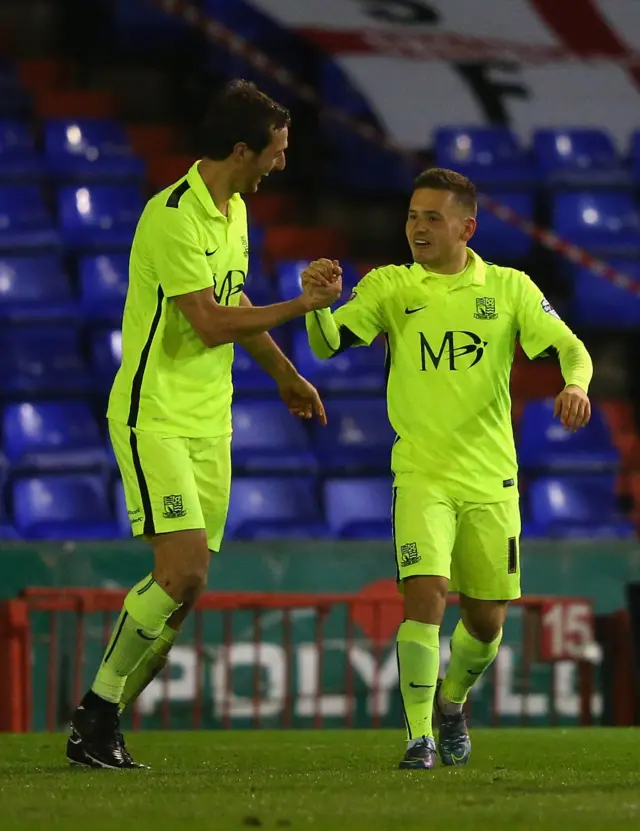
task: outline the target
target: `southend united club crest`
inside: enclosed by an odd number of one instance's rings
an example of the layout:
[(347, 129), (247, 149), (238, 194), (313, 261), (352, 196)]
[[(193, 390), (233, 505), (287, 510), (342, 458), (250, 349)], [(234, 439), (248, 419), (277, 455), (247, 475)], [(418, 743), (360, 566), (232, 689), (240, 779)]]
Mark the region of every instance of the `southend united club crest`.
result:
[(163, 517), (169, 519), (179, 518), (186, 516), (187, 511), (184, 508), (182, 495), (177, 494), (174, 494), (163, 497)]
[(478, 297), (476, 300), (476, 311), (474, 315), (475, 318), (481, 320), (491, 320), (496, 319), (498, 315), (495, 310), (495, 298), (491, 297)]

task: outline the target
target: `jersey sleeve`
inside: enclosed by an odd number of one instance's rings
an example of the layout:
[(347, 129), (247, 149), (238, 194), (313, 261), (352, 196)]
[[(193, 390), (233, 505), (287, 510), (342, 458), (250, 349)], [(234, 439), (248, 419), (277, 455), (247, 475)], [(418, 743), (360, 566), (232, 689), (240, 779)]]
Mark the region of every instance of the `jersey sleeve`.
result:
[(564, 323), (536, 285), (527, 275), (521, 273), (517, 304), (517, 319), (519, 330), (520, 343), (525, 352), (530, 359), (534, 359), (542, 354), (559, 340), (568, 336), (575, 337), (569, 327)]
[(369, 345), (379, 334), (387, 330), (387, 323), (384, 308), (384, 293), (377, 273), (375, 270), (365, 275), (355, 288), (346, 304), (336, 310), (333, 315), (336, 324), (347, 328), (355, 334), (363, 345)]
[(198, 229), (193, 221), (178, 210), (171, 208), (162, 210), (153, 220), (155, 224), (154, 234), (150, 242), (150, 255), (165, 296), (170, 297), (197, 291), (213, 285), (213, 278), (205, 252), (205, 246), (199, 238)]

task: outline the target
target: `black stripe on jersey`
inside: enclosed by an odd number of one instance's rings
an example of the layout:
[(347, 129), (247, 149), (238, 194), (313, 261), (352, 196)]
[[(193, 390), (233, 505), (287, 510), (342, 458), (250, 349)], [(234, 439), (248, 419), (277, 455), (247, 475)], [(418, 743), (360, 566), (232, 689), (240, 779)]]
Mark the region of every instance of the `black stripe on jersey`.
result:
[[(141, 496), (142, 508), (144, 516), (143, 534), (146, 536), (151, 536), (155, 534), (155, 528), (153, 520), (152, 508), (149, 491), (142, 468), (138, 449), (137, 436), (132, 428), (130, 431), (130, 443), (134, 468)], [(150, 582), (139, 594), (140, 594), (152, 585), (154, 581)]]
[(146, 343), (141, 353), (139, 364), (132, 382), (131, 399), (129, 415), (127, 423), (129, 427), (136, 427), (139, 411), (141, 390), (144, 374), (153, 340), (157, 331), (161, 317), (164, 295), (161, 285), (158, 290), (157, 306)]
[(178, 208), (180, 200), (186, 191), (190, 189), (190, 183), (185, 179), (182, 183), (175, 188), (169, 196), (166, 203), (166, 207), (171, 208)]
[(389, 386), (388, 385), (391, 367), (391, 351), (389, 335), (386, 332), (384, 336), (385, 340), (385, 361), (384, 365), (385, 381), (385, 387)]

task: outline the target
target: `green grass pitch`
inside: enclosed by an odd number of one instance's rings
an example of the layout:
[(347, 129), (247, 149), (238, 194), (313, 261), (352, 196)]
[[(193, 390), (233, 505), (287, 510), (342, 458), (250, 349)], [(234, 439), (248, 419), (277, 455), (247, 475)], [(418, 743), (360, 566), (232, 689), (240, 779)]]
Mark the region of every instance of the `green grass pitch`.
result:
[(616, 831), (640, 828), (640, 730), (590, 729), (474, 730), (472, 763), (465, 769), (439, 768), (431, 773), (396, 770), (405, 741), (396, 731), (339, 731), (144, 733), (130, 736), (129, 744), (136, 758), (151, 765), (151, 770), (119, 772), (70, 769), (64, 761), (65, 736), (59, 735), (0, 735), (0, 827), (2, 831), (56, 829), (71, 831), (195, 829), (323, 829), (351, 831), (438, 831), (546, 829)]

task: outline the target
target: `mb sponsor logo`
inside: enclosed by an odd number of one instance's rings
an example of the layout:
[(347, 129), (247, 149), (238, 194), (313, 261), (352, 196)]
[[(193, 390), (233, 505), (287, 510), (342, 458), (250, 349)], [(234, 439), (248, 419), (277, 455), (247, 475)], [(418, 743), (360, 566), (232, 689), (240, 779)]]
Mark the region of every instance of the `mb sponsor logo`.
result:
[(449, 330), (444, 333), (442, 340), (439, 344), (433, 344), (423, 332), (419, 332), (421, 368), (422, 371), (437, 370), (441, 367), (451, 371), (468, 370), (477, 365), (484, 355), (485, 348), (488, 344), (476, 333), (464, 330)]

